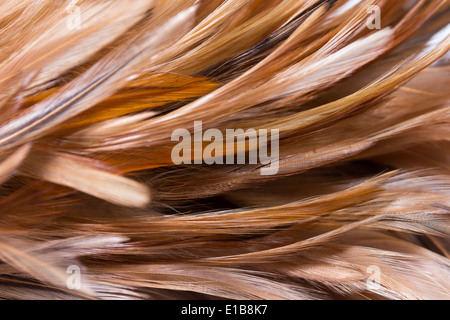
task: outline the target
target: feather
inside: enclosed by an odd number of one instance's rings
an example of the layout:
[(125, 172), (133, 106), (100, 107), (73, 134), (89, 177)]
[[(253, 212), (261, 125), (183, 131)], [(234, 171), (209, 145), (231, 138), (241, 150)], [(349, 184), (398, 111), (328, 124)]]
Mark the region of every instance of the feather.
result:
[(0, 164), (0, 185), (4, 182), (14, 174), (14, 171), (18, 169), (27, 156), (30, 150), (30, 146), (31, 145), (27, 144), (21, 147)]
[[(449, 299), (450, 253), (449, 57), (450, 41), (448, 19), (449, 5), (447, 0), (183, 0), (51, 1), (7, 0), (0, 4), (0, 299), (362, 299)], [(269, 152), (269, 138), (250, 136), (271, 131), (272, 163), (251, 158)], [(197, 163), (176, 165), (172, 152), (182, 146), (184, 156)], [(72, 289), (68, 284), (71, 268), (81, 271), (80, 287)], [(276, 163), (277, 173), (268, 176), (260, 173)], [(180, 128), (187, 138), (176, 142), (173, 136)], [(373, 270), (380, 271), (376, 283), (371, 282)], [(225, 134), (231, 129), (238, 130), (232, 139)]]

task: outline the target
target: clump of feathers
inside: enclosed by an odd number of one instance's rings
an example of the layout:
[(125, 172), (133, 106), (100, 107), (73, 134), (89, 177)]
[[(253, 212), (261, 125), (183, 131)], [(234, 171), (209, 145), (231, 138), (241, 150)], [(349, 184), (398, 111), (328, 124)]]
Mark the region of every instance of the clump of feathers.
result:
[[(0, 299), (450, 299), (450, 130), (449, 1), (443, 0), (128, 0), (105, 1), (81, 0), (7, 0), (0, 3)], [(280, 171), (274, 176), (261, 176), (259, 165), (173, 165), (171, 133), (180, 127), (192, 130), (194, 121), (202, 121), (204, 128), (232, 129), (243, 128), (280, 129)], [(79, 265), (82, 275), (80, 288), (67, 287), (67, 267)], [(368, 27), (372, 6), (380, 7), (381, 29)], [(381, 273), (378, 285), (368, 285), (374, 266)]]

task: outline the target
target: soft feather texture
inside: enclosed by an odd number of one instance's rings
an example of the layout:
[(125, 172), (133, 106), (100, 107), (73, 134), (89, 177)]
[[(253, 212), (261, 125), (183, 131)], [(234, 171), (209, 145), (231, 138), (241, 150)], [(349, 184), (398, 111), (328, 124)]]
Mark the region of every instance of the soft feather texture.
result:
[[(334, 299), (450, 299), (450, 204), (449, 101), (450, 69), (448, 54), (450, 46), (449, 3), (445, 0), (233, 0), (51, 1), (7, 0), (0, 4), (0, 298), (7, 299)], [(194, 121), (202, 121), (205, 129), (280, 129), (280, 169), (276, 176), (260, 176), (260, 165), (173, 165), (171, 133), (178, 128), (192, 129)], [(80, 290), (70, 290), (66, 285), (68, 266), (79, 265), (83, 276)], [(382, 30), (367, 29), (368, 11), (375, 4), (381, 8)], [(76, 6), (81, 14), (79, 29), (67, 28), (68, 8)], [(381, 271), (380, 286), (367, 286), (373, 265)], [(223, 156), (252, 150), (241, 144), (233, 151), (225, 149)]]

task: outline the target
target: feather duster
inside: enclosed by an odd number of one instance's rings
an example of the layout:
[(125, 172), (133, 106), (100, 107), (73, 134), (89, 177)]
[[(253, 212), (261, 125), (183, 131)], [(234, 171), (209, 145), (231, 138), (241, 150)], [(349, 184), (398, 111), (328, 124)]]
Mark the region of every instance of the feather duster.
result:
[[(450, 299), (450, 85), (450, 6), (447, 0), (78, 0), (7, 0), (0, 2), (0, 299), (255, 299)], [(252, 154), (268, 155), (270, 146), (276, 172), (261, 174), (270, 164), (252, 159)], [(266, 140), (251, 141), (251, 132), (272, 133)], [(182, 162), (172, 159), (177, 147), (184, 150)], [(193, 140), (172, 139), (177, 129)], [(229, 130), (236, 136), (219, 141)]]

